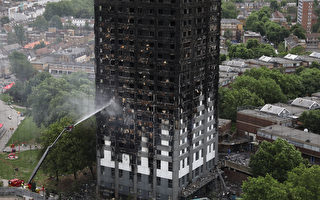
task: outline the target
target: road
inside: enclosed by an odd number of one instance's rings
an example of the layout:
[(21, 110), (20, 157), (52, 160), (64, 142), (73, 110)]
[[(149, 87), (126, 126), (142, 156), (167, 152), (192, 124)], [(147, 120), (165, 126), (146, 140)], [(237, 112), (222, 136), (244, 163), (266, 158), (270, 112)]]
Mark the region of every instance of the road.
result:
[[(1, 153), (2, 151), (14, 132), (17, 128), (20, 123), (20, 121), (24, 119), (24, 117), (20, 117), (16, 110), (15, 110), (11, 108), (4, 102), (0, 100), (0, 124), (1, 122), (4, 126), (5, 131), (3, 135), (1, 136), (0, 141), (0, 149)], [(11, 119), (9, 119), (9, 116), (11, 116)], [(10, 128), (12, 129), (13, 127), (13, 130), (10, 130)]]

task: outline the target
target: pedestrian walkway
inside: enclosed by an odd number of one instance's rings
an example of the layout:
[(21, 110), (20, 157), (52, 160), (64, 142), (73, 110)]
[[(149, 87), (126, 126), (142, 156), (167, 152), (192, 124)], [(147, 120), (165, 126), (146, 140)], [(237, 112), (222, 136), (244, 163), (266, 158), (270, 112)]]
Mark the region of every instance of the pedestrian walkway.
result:
[(3, 183), (3, 187), (8, 187), (8, 180), (4, 179), (0, 179), (0, 181), (4, 182)]

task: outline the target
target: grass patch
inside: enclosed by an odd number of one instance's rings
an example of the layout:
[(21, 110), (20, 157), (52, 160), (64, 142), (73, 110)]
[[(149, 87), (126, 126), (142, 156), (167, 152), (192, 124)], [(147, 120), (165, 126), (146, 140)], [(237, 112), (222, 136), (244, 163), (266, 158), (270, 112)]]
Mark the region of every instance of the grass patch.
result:
[(33, 144), (38, 143), (42, 129), (38, 127), (37, 126), (33, 121), (33, 118), (29, 116), (25, 118), (18, 127), (18, 128), (14, 133), (11, 138), (8, 142), (7, 145), (8, 147), (12, 142), (15, 143), (20, 143)]
[[(31, 151), (26, 151), (18, 153), (17, 154), (19, 158), (16, 160), (8, 160), (7, 157), (8, 153), (1, 153), (0, 156), (0, 177), (4, 179), (11, 179), (16, 178), (24, 180), (26, 182), (29, 178), (36, 165), (38, 162), (38, 154), (40, 150), (29, 150)], [(34, 179), (38, 185), (44, 183), (47, 177), (40, 169)]]
[(12, 107), (18, 112), (25, 114), (26, 113), (26, 109), (22, 108), (19, 108), (15, 106)]
[(2, 93), (1, 95), (0, 93), (0, 100), (4, 101), (6, 103), (13, 102), (13, 98), (8, 94), (6, 94)]

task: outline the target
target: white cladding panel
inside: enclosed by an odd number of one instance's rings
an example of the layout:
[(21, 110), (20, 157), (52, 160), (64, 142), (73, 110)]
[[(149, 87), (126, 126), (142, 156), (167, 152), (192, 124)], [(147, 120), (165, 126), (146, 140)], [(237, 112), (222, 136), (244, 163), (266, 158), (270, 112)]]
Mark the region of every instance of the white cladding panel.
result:
[(148, 158), (146, 157), (141, 157), (141, 165), (137, 165), (137, 169), (138, 173), (140, 173), (146, 175), (150, 175), (150, 170), (148, 166)]
[(126, 171), (131, 171), (130, 162), (130, 156), (127, 154), (122, 154), (122, 162), (119, 162), (119, 169)]
[(113, 161), (111, 161), (111, 151), (109, 150), (104, 150), (104, 158), (101, 159), (101, 164), (102, 166), (114, 168), (115, 166), (115, 162)]

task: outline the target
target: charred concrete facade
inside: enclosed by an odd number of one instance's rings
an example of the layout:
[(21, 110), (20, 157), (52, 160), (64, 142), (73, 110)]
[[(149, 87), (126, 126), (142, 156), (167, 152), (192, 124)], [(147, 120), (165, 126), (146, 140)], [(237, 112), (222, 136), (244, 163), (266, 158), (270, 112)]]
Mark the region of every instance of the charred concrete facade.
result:
[(97, 116), (98, 129), (97, 138), (98, 194), (103, 198), (113, 195), (117, 198), (121, 196), (132, 196), (138, 199), (178, 199), (182, 196), (182, 191), (187, 185), (212, 172), (217, 160), (218, 144), (217, 123), (218, 68), (220, 21), (220, 1), (212, 0), (95, 0), (96, 68), (96, 81), (97, 103), (102, 104), (113, 98), (120, 107), (107, 115), (101, 115)]

